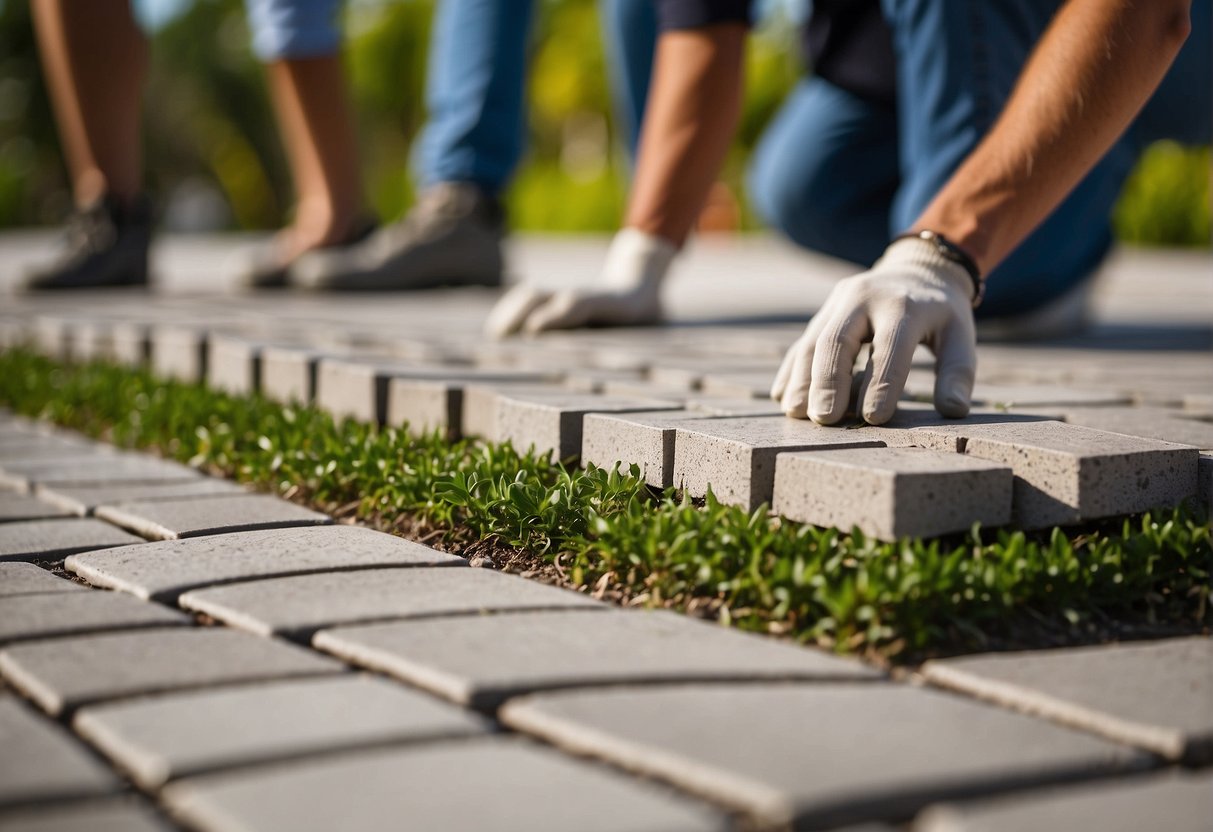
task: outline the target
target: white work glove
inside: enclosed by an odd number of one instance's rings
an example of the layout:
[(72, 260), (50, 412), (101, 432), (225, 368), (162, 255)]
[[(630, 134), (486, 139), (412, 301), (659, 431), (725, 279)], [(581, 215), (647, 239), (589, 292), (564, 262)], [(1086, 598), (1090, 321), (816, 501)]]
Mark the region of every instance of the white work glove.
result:
[(589, 325), (627, 326), (657, 323), (662, 317), (660, 294), (661, 284), (678, 250), (671, 241), (626, 227), (615, 235), (605, 260), (598, 285), (592, 288), (559, 290), (543, 289), (523, 284), (509, 291), (491, 311), (485, 326), (487, 334), (498, 339), (521, 331), (530, 334), (545, 330), (574, 328)]
[(822, 425), (836, 424), (847, 412), (852, 386), (852, 371), (862, 344), (872, 342), (871, 356), (859, 393), (857, 408), (868, 423), (879, 426), (894, 415), (918, 344), (924, 343), (936, 354), (935, 408), (945, 417), (960, 418), (968, 414), (976, 369), (976, 340), (972, 307), (973, 283), (964, 267), (942, 255), (932, 242), (911, 238), (895, 241), (869, 271), (840, 281), (784, 359), (770, 393), (787, 415), (796, 418), (809, 417)]

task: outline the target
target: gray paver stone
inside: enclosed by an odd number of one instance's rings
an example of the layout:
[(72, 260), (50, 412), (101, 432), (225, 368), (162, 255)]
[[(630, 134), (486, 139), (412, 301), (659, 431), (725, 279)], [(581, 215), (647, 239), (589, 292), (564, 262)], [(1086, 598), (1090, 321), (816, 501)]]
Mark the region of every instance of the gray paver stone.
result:
[(94, 519), (68, 518), (62, 519), (27, 521), (0, 524), (0, 561), (23, 560), (27, 561), (44, 560), (55, 560), (74, 553), (141, 542), (141, 539), (109, 524)]
[(232, 626), (260, 634), (276, 633), (298, 639), (307, 638), (317, 630), (329, 626), (414, 617), (471, 614), (503, 610), (587, 607), (605, 610), (605, 606), (583, 594), (548, 586), (519, 577), (484, 569), (456, 569), (423, 567), (316, 574), (272, 579), (192, 591), (181, 596), (179, 602), (185, 608), (205, 613)]
[[(320, 361), (317, 372), (316, 404), (338, 419), (348, 417), (365, 422), (385, 424), (389, 415), (387, 411), (389, 383), (392, 378), (403, 378), (437, 380), (476, 378), (477, 372), (467, 367), (418, 364), (367, 359), (335, 359), (325, 358)], [(490, 373), (489, 378), (501, 377)]]
[(97, 508), (95, 514), (99, 518), (135, 532), (148, 539), (170, 540), (231, 532), (330, 524), (332, 520), (327, 515), (299, 506), (276, 496), (264, 494), (240, 494), (228, 496), (217, 495), (204, 499), (189, 498), (173, 500), (128, 502)]
[(259, 391), (261, 386), (262, 365), (261, 360), (263, 345), (258, 342), (235, 336), (216, 334), (209, 339), (206, 367), (206, 382), (211, 387), (235, 395), (248, 395)]
[(131, 548), (106, 549), (68, 558), (64, 567), (98, 586), (121, 590), (142, 598), (173, 602), (183, 592), (200, 587), (256, 579), (356, 569), (414, 566), (466, 566), (464, 558), (438, 551), (418, 543), (362, 527), (339, 525), (244, 532), (181, 540), (149, 543)]
[(114, 793), (122, 787), (116, 777), (63, 728), (27, 707), (12, 696), (0, 694), (0, 789), (0, 809), (26, 804), (32, 804)]
[(497, 423), (497, 401), (500, 396), (512, 394), (524, 396), (554, 394), (559, 389), (551, 385), (537, 385), (532, 383), (500, 384), (468, 384), (463, 391), (461, 414), (461, 435), (466, 436), (477, 436), (495, 442), (498, 436)]
[(521, 453), (532, 447), (540, 454), (549, 454), (558, 459), (577, 457), (582, 450), (583, 420), (589, 413), (615, 413), (678, 410), (679, 406), (674, 403), (643, 399), (626, 399), (566, 392), (562, 394), (545, 394), (525, 395), (503, 394), (498, 396), (496, 406), (496, 435), (492, 438), (498, 441), (510, 441)]
[(117, 798), (102, 802), (92, 801), (79, 805), (41, 809), (5, 815), (2, 822), (4, 832), (171, 832), (174, 828), (156, 815), (153, 811), (127, 798)]
[(454, 744), (378, 751), (355, 756), (187, 780), (168, 786), (163, 796), (170, 809), (184, 820), (212, 832), (254, 829), (288, 829), (297, 832), (374, 832), (399, 825), (407, 817), (409, 828), (443, 830), (500, 829), (521, 832), (668, 832), (727, 828), (725, 818), (687, 799), (596, 766), (514, 738), (491, 738)]
[(339, 672), (342, 666), (327, 658), (288, 644), (222, 628), (208, 627), (180, 627), (83, 636), (13, 645), (0, 651), (0, 675), (49, 713), (58, 714), (94, 702), (171, 690)]
[(26, 491), (38, 484), (169, 483), (195, 480), (202, 475), (196, 470), (176, 463), (147, 456), (131, 454), (98, 454), (88, 459), (34, 461), (22, 463), (7, 463), (0, 466), (0, 484), (6, 483), (15, 490)]
[(673, 483), (675, 436), (678, 423), (686, 419), (703, 419), (704, 413), (687, 410), (640, 412), (624, 414), (587, 414), (583, 423), (581, 458), (583, 464), (592, 464), (601, 468), (614, 469), (618, 463), (624, 471), (632, 464), (639, 465), (643, 480), (656, 487), (669, 488)]
[(101, 591), (90, 591), (79, 593), (56, 592), (0, 598), (0, 643), (84, 633), (191, 624), (191, 619), (179, 612), (123, 594)]
[(1171, 772), (1164, 775), (1115, 780), (1091, 785), (1063, 787), (1040, 793), (962, 805), (946, 805), (928, 809), (914, 823), (914, 832), (1021, 832), (1025, 830), (1097, 830), (1103, 832), (1207, 832), (1213, 818), (1213, 776), (1206, 773), (1196, 774)]
[(696, 497), (704, 497), (709, 487), (722, 503), (737, 505), (752, 510), (772, 499), (776, 456), (782, 452), (883, 446), (880, 440), (858, 436), (857, 432), (823, 427), (810, 422), (775, 416), (744, 418), (712, 418), (686, 421), (678, 425), (675, 441), (674, 484)]
[(112, 325), (110, 335), (111, 340), (112, 358), (119, 363), (134, 367), (149, 366), (151, 359), (151, 342), (150, 327), (144, 323), (132, 321), (119, 321)]
[(1096, 407), (1067, 409), (1064, 417), (1067, 423), (1144, 438), (1158, 440), (1205, 449), (1213, 449), (1213, 424), (1192, 418), (1181, 418), (1176, 410), (1154, 407)]
[(1010, 465), (1014, 472), (1013, 521), (1023, 528), (1040, 528), (1176, 505), (1197, 492), (1197, 449), (1055, 422), (1041, 421), (1007, 425), (981, 424), (920, 428), (913, 433), (945, 444), (963, 438), (963, 453)]
[(63, 578), (35, 564), (17, 561), (19, 562), (0, 562), (0, 598), (34, 594), (87, 591), (85, 587), (75, 582)]
[(229, 768), (393, 742), (421, 741), (483, 733), (491, 724), (480, 717), (394, 683), (369, 676), (340, 675), (162, 695), (80, 709), (72, 725), (145, 789), (156, 789), (169, 780)]
[(1011, 519), (1012, 475), (1010, 467), (955, 454), (916, 448), (863, 448), (778, 454), (776, 465), (772, 508), (777, 514), (802, 522), (848, 531), (855, 526), (867, 535), (889, 541), (904, 537), (931, 537), (968, 530), (975, 521), (987, 527), (1004, 525)]
[(135, 501), (175, 500), (187, 497), (196, 499), (219, 495), (247, 494), (246, 490), (232, 481), (204, 476), (183, 482), (147, 484), (131, 483), (118, 483), (94, 486), (52, 485), (43, 484), (36, 487), (35, 492), (38, 498), (76, 516), (91, 516), (98, 506)]
[(973, 656), (927, 662), (922, 671), (929, 682), (1130, 744), (1170, 758), (1206, 763), (1213, 759), (1213, 638), (1200, 636), (1162, 641)]
[(317, 633), (313, 644), (350, 662), (393, 675), (459, 703), (478, 708), (494, 708), (510, 696), (545, 689), (663, 681), (778, 679), (860, 680), (881, 678), (879, 673), (859, 663), (668, 613), (651, 611), (612, 611), (590, 613), (578, 610), (416, 620), (333, 629)]
[(266, 397), (283, 404), (299, 403), (310, 404), (315, 396), (317, 369), (319, 362), (324, 355), (321, 351), (305, 348), (266, 346), (262, 351), (261, 358), (262, 369), (261, 384), (262, 392)]
[(442, 378), (417, 378), (395, 377), (388, 380), (387, 423), (394, 426), (407, 423), (411, 433), (419, 435), (442, 429), (451, 438), (459, 437), (463, 420), (464, 392), (471, 385), (500, 385), (504, 390), (513, 385), (537, 385), (549, 377), (545, 373), (504, 370), (494, 371), (470, 368), (453, 368)]
[(151, 366), (154, 373), (161, 377), (189, 383), (203, 382), (207, 375), (207, 333), (201, 329), (173, 324), (164, 324), (153, 327), (150, 335), (151, 351)]
[(936, 691), (893, 684), (833, 684), (798, 683), (627, 688), (537, 694), (507, 703), (499, 716), (507, 725), (539, 736), (569, 751), (592, 755), (637, 772), (655, 775), (687, 790), (733, 804), (767, 822), (819, 829), (868, 820), (903, 820), (930, 803), (1147, 766), (1150, 758), (1132, 750), (1045, 722)]
[(70, 512), (49, 502), (24, 494), (12, 493), (0, 491), (0, 523), (46, 519), (59, 517), (70, 516)]

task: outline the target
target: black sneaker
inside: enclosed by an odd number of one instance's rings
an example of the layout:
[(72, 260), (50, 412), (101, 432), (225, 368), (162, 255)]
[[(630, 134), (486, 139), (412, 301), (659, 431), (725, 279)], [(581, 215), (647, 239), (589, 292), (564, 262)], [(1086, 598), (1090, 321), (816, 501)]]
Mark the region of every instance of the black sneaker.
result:
[(55, 263), (29, 273), (21, 288), (27, 291), (63, 290), (123, 286), (145, 286), (148, 282), (148, 255), (151, 233), (151, 213), (149, 200), (142, 196), (129, 206), (122, 206), (111, 196), (107, 195), (86, 208), (78, 210), (69, 218), (66, 229), (66, 250)]

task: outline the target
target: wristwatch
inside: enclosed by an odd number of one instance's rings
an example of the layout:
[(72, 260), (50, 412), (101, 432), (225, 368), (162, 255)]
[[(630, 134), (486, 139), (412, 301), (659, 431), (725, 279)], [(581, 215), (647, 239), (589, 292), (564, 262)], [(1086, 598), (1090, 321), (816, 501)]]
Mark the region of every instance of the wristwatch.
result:
[(921, 239), (933, 245), (941, 256), (961, 266), (969, 276), (973, 285), (972, 308), (978, 307), (983, 300), (985, 289), (985, 279), (976, 263), (966, 252), (943, 235), (931, 230), (921, 230), (902, 234), (894, 238), (893, 242), (905, 239)]

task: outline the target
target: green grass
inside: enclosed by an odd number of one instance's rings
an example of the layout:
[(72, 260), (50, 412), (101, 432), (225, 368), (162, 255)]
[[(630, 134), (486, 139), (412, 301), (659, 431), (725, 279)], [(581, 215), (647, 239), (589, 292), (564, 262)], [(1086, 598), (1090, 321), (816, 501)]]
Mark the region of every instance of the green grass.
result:
[(1091, 640), (1144, 632), (1201, 630), (1213, 623), (1209, 602), (1213, 554), (1209, 525), (1181, 511), (1170, 510), (1083, 530), (1040, 535), (978, 530), (952, 539), (882, 543), (849, 533), (797, 524), (719, 504), (710, 497), (699, 506), (672, 491), (656, 495), (633, 474), (569, 468), (503, 445), (408, 436), (403, 431), (335, 421), (315, 409), (284, 407), (257, 397), (233, 398), (198, 386), (158, 381), (145, 372), (100, 364), (64, 365), (16, 349), (0, 355), (0, 402), (17, 412), (35, 416), (129, 447), (143, 448), (392, 530), (404, 529), (457, 551), (492, 549), (495, 558), (522, 549), (567, 584), (629, 603), (674, 607), (754, 630), (776, 632), (846, 651), (895, 658), (984, 647)]

